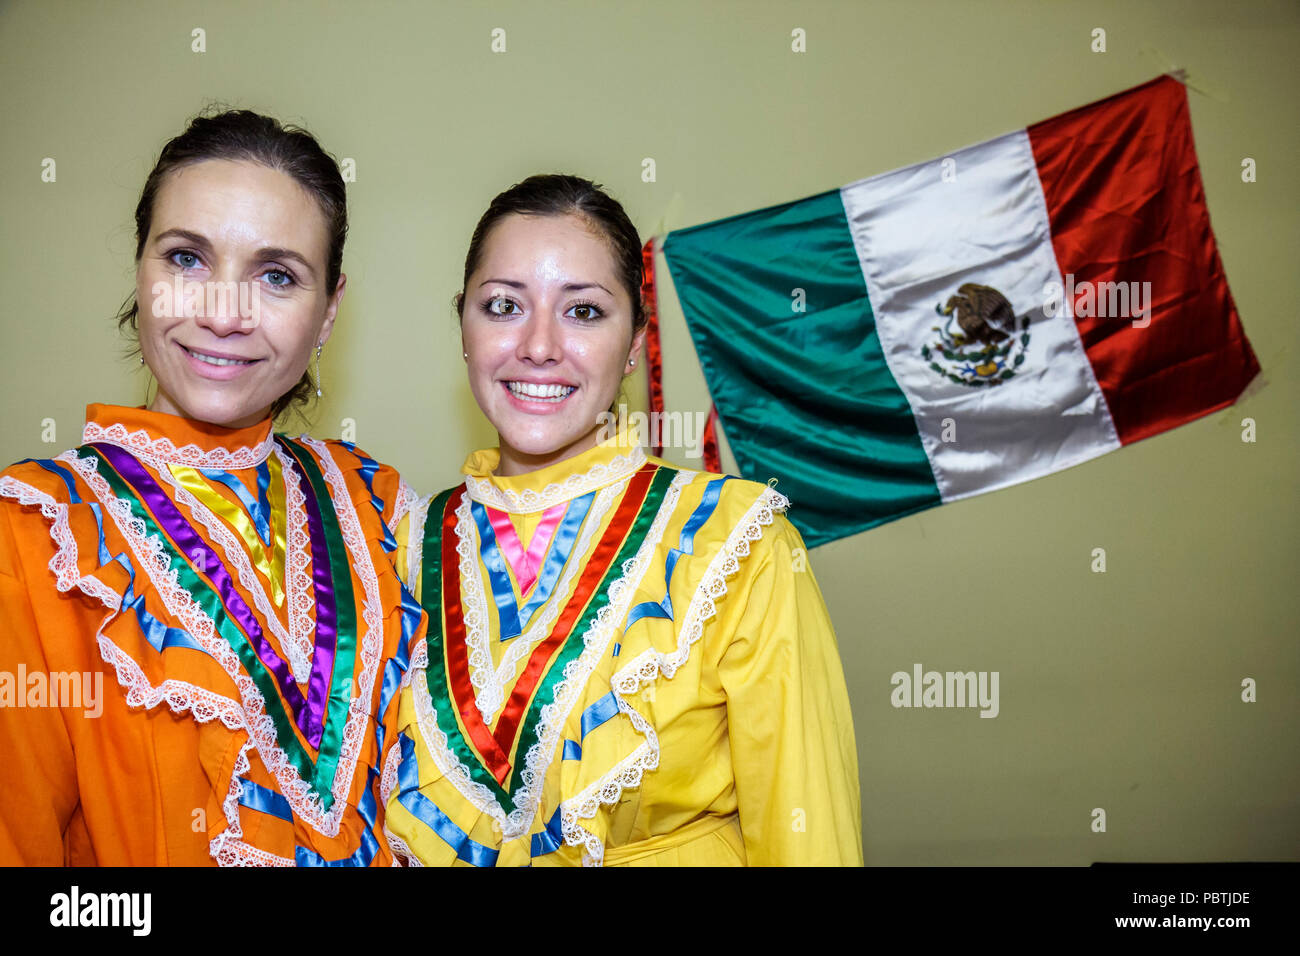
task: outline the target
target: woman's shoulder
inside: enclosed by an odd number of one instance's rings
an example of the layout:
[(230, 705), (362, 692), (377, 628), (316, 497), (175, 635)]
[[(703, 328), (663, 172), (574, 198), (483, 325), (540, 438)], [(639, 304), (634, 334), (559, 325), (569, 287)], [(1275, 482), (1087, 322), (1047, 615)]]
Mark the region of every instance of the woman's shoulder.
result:
[(75, 451), (69, 450), (46, 457), (24, 459), (12, 464), (0, 471), (0, 504), (15, 506), (66, 504), (79, 503), (85, 492), (84, 480), (76, 467), (79, 459)]
[(304, 434), (293, 436), (281, 434), (279, 438), (309, 453), (324, 467), (326, 480), (341, 481), (351, 494), (352, 499), (359, 505), (369, 504), (391, 531), (409, 512), (420, 497), (402, 477), (397, 468), (380, 461), (353, 441), (345, 439), (320, 439)]
[(678, 494), (674, 506), (676, 512), (687, 512), (686, 523), (700, 530), (708, 529), (709, 533), (735, 533), (754, 538), (765, 528), (775, 525), (779, 531), (790, 526), (783, 516), (790, 505), (789, 500), (775, 488), (776, 478), (765, 483), (733, 475), (684, 468), (662, 459), (648, 456), (648, 461), (671, 471)]

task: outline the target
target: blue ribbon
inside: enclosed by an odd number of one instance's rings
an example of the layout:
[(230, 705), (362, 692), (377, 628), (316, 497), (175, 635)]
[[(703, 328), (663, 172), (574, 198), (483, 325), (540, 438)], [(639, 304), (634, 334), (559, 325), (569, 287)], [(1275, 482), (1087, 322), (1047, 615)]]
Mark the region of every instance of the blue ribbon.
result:
[(293, 822), (293, 814), (288, 800), (280, 793), (241, 776), (242, 791), (239, 800), (240, 805), (254, 810), (272, 815), (288, 822)]
[(615, 716), (618, 712), (617, 701), (613, 692), (611, 691), (587, 707), (581, 716), (581, 736), (584, 741), (588, 734)]
[(373, 490), (373, 479), (379, 467), (378, 462), (361, 453), (355, 444), (347, 441), (339, 441), (339, 444), (348, 449), (361, 463), (358, 470), (370, 494), (371, 503), (380, 517), (384, 532), (383, 548), (386, 553), (392, 553), (397, 549), (397, 544), (392, 532), (382, 518), (386, 505), (384, 501)]
[(267, 494), (270, 478), (268, 464), (264, 462), (257, 467), (258, 485), (258, 495), (256, 501), (244, 484), (228, 472), (217, 469), (199, 469), (204, 476), (212, 480), (218, 481), (235, 493), (249, 514), (264, 545), (269, 547), (271, 543), (271, 531), (269, 522), (270, 510)]
[(521, 633), (518, 608), (514, 594), (514, 587), (507, 573), (505, 561), (500, 551), (492, 525), (483, 505), (477, 501), (471, 501), (471, 512), (478, 528), (480, 539), (480, 557), (487, 570), (498, 614), (500, 640), (507, 640)]
[(560, 807), (557, 807), (550, 820), (544, 830), (532, 835), (530, 855), (536, 857), (550, 853), (558, 849), (563, 843)]
[(725, 476), (709, 481), (701, 501), (685, 524), (680, 534), (678, 546), (670, 551), (666, 564), (665, 583), (665, 597), (659, 602), (644, 602), (635, 606), (629, 614), (623, 629), (623, 634), (637, 621), (643, 618), (656, 618), (673, 620), (673, 612), (669, 592), (672, 574), (680, 556), (693, 554), (693, 543), (694, 535), (713, 513), (720, 498), (722, 484), (734, 476)]
[(424, 611), (419, 603), (403, 584), (401, 584), (401, 638), (394, 654), (385, 664), (379, 710), (376, 718), (375, 737), (379, 754), (384, 752), (384, 734), (383, 717), (394, 695), (398, 693), (402, 678), (409, 666), (410, 643), (418, 627)]
[(577, 535), (589, 512), (597, 492), (593, 491), (570, 502), (549, 546), (547, 555), (544, 560), (542, 572), (531, 596), (520, 613), (523, 626), (528, 626), (536, 612), (548, 600), (559, 577), (572, 552)]
[(378, 778), (378, 774), (373, 767), (368, 767), (367, 784), (358, 803), (358, 812), (366, 824), (366, 828), (361, 832), (360, 845), (354, 853), (347, 857), (335, 860), (326, 860), (320, 855), (308, 848), (299, 846), (295, 847), (295, 861), (298, 866), (328, 867), (369, 866), (378, 849), (378, 842), (374, 835), (374, 830), (376, 815), (376, 801), (375, 792)]
[[(150, 645), (159, 653), (170, 647), (183, 647), (208, 653), (187, 631), (168, 626), (147, 611), (143, 595), (136, 595), (134, 591), (135, 569), (124, 551), (113, 557), (108, 550), (104, 532), (102, 506), (97, 502), (86, 503), (95, 517), (98, 533), (98, 559), (101, 567), (117, 562), (128, 574), (128, 586), (119, 611), (129, 609), (135, 614), (142, 633)], [(29, 459), (22, 463), (32, 462), (60, 478), (67, 488), (71, 504), (85, 504), (75, 489), (75, 479), (63, 466), (52, 460), (35, 460)]]
[(414, 744), (410, 737), (404, 733), (400, 735), (401, 761), (399, 772), (399, 803), (455, 850), (457, 858), (474, 866), (483, 867), (495, 866), (500, 852), (473, 840), (430, 800), (419, 792), (419, 777)]

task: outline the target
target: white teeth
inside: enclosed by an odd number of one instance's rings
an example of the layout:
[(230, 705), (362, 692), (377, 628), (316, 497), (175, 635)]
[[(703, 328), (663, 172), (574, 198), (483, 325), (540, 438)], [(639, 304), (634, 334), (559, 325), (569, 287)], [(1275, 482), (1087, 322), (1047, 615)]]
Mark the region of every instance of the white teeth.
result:
[(518, 397), (527, 399), (531, 401), (541, 401), (557, 403), (564, 400), (576, 387), (554, 384), (542, 385), (538, 384), (512, 381), (507, 383), (511, 392)]
[(186, 349), (187, 353), (193, 357), (207, 364), (218, 366), (243, 365), (253, 364), (251, 360), (241, 360), (221, 358), (212, 356)]

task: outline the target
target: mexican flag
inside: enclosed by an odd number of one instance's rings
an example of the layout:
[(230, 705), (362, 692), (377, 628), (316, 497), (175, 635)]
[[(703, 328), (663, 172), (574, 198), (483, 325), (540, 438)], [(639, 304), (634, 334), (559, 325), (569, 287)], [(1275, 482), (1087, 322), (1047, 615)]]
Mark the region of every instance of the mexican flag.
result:
[(931, 507), (1060, 471), (1232, 404), (1259, 369), (1230, 294), (1208, 217), (1182, 82), (1165, 75), (1120, 94), (942, 157), (865, 179), (826, 193), (668, 234), (661, 245), (716, 408), (742, 475), (758, 481), (776, 478), (810, 547)]

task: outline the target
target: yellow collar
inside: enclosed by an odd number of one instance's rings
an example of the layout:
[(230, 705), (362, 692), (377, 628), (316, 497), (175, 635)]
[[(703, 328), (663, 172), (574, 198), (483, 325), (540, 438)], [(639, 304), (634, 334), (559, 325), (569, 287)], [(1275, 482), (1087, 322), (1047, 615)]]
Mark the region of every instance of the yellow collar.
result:
[(582, 453), (530, 472), (512, 476), (499, 476), (494, 473), (500, 462), (500, 448), (481, 449), (470, 454), (462, 467), (469, 496), (482, 504), (516, 514), (534, 513), (567, 501), (614, 482), (626, 479), (647, 462), (636, 425), (624, 424), (615, 434)]

